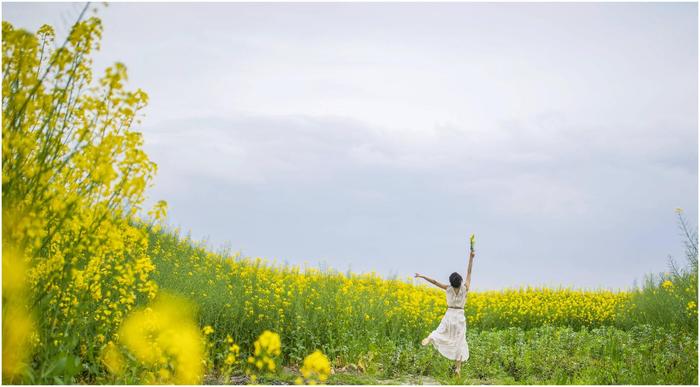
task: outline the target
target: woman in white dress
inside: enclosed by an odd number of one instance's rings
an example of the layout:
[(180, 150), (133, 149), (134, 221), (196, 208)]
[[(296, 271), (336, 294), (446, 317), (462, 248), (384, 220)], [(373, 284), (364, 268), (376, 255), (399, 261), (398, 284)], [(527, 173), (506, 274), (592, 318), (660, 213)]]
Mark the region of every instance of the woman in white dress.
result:
[(469, 358), (469, 351), (466, 336), (466, 320), (464, 310), (467, 294), (469, 289), (473, 259), (476, 254), (471, 249), (467, 270), (466, 281), (463, 283), (461, 275), (455, 272), (451, 274), (449, 278), (451, 287), (435, 280), (416, 273), (415, 278), (422, 278), (436, 286), (445, 290), (447, 299), (448, 308), (437, 329), (432, 332), (420, 343), (425, 346), (432, 343), (435, 348), (444, 356), (449, 359), (455, 361), (455, 372), (459, 375), (461, 368), (461, 363)]

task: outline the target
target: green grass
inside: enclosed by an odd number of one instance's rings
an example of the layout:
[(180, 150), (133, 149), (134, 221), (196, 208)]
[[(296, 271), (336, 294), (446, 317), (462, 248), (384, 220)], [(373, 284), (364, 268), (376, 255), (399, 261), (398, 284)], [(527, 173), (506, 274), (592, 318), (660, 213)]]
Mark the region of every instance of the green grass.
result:
[[(409, 343), (400, 346), (392, 345), (380, 347), (366, 355), (372, 365), (361, 370), (356, 366), (347, 366), (336, 371), (329, 380), (330, 384), (578, 384), (698, 384), (697, 337), (689, 333), (681, 333), (647, 325), (641, 325), (629, 330), (623, 330), (611, 327), (575, 330), (564, 327), (544, 327), (528, 330), (517, 328), (477, 332), (469, 331), (470, 359), (464, 365), (460, 376), (453, 375), (451, 362), (441, 357), (431, 348)], [(261, 383), (292, 383), (297, 374), (288, 368), (274, 376), (262, 379)], [(215, 383), (226, 383), (227, 381), (214, 378)]]

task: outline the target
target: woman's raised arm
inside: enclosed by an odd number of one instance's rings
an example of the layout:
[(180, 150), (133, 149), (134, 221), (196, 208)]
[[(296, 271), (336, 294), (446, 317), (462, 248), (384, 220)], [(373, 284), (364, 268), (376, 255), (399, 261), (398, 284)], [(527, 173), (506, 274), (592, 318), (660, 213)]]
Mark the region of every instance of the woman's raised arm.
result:
[(443, 289), (447, 289), (447, 285), (445, 284), (443, 284), (435, 280), (425, 276), (418, 274), (420, 273), (415, 273), (415, 278), (422, 278), (434, 285)]
[(475, 256), (475, 252), (471, 249), (468, 264), (466, 280), (465, 284), (466, 288), (467, 292), (468, 291), (470, 286), (471, 274), (474, 256)]

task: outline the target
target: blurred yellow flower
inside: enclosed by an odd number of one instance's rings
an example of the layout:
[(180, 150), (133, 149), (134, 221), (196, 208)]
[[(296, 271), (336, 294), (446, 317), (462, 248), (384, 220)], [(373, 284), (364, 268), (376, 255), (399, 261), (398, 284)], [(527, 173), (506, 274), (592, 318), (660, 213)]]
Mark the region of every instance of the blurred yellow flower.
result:
[(121, 375), (124, 370), (124, 365), (125, 361), (123, 356), (120, 352), (116, 345), (111, 341), (104, 347), (102, 354), (101, 359), (103, 363), (107, 368), (110, 373), (117, 375)]
[(12, 248), (3, 248), (2, 264), (3, 268), (2, 277), (3, 298), (2, 341), (2, 377), (4, 382), (16, 383), (27, 366), (26, 361), (33, 349), (31, 338), (36, 332), (35, 320), (27, 306), (27, 291), (26, 287), (27, 266), (23, 259)]
[(200, 384), (203, 374), (204, 346), (202, 342), (202, 337), (194, 322), (192, 306), (181, 298), (165, 294), (161, 294), (150, 307), (136, 310), (125, 320), (119, 331), (120, 340), (139, 362), (148, 367), (160, 368), (170, 364), (174, 370), (174, 376), (162, 382), (181, 384)]
[(303, 362), (303, 366), (299, 369), (303, 377), (295, 379), (295, 384), (303, 384), (301, 383), (311, 384), (324, 383), (330, 375), (331, 369), (330, 363), (327, 357), (320, 351), (316, 350), (305, 358)]

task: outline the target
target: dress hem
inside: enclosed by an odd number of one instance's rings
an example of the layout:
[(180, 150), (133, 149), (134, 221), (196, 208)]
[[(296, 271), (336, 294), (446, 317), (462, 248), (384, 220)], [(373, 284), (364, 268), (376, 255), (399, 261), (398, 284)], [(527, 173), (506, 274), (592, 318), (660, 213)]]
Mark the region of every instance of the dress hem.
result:
[[(431, 340), (431, 345), (443, 356), (450, 360), (457, 360), (458, 357), (453, 355), (454, 352), (449, 352), (439, 346), (438, 345), (434, 339)], [(463, 362), (468, 360), (470, 356), (469, 350), (467, 348), (466, 352), (466, 356), (465, 358), (460, 360)]]

